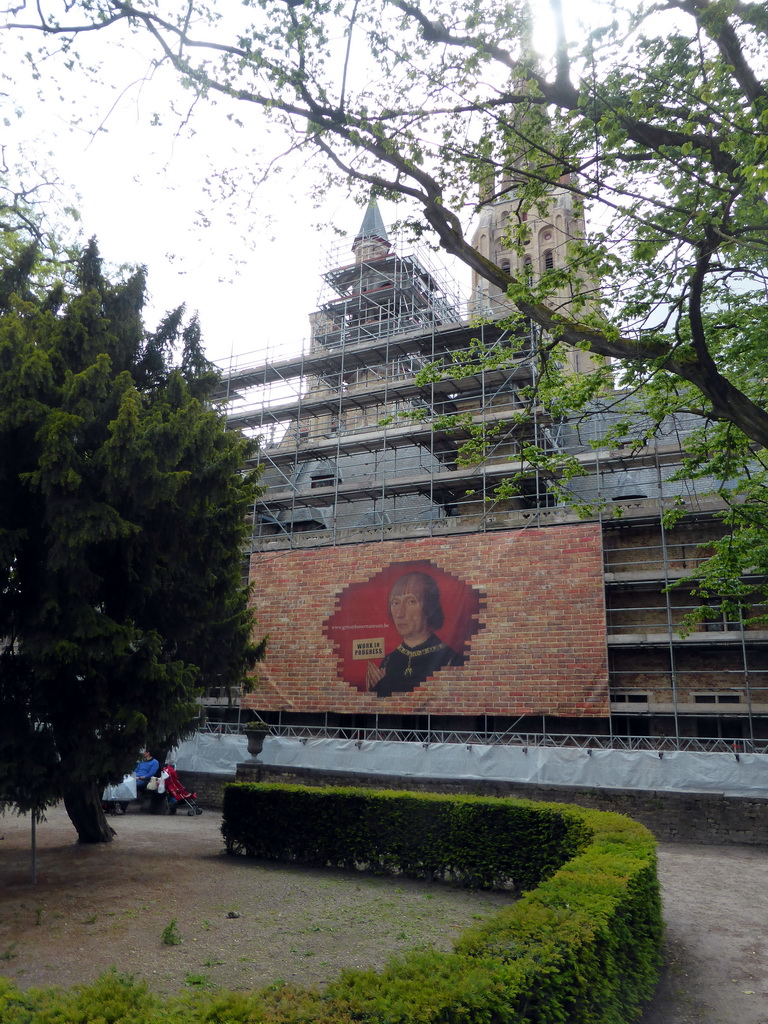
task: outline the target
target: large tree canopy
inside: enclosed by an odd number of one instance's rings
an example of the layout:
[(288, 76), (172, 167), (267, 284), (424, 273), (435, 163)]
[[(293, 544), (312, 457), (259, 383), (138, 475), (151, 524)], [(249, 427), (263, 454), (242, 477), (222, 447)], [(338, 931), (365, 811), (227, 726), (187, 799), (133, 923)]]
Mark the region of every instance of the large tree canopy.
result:
[[(637, 392), (651, 425), (675, 409), (697, 413), (703, 426), (692, 443), (688, 472), (719, 478), (750, 559), (768, 567), (764, 536), (765, 478), (763, 455), (768, 442), (766, 399), (766, 256), (768, 252), (768, 99), (765, 81), (766, 5), (726, 0), (664, 0), (622, 12), (610, 3), (589, 5), (593, 26), (579, 36), (566, 28), (558, 0), (552, 0), (551, 53), (533, 56), (528, 1), (445, 0), (260, 0), (226, 12), (196, 0), (89, 0), (78, 4), (41, 0), (16, 7), (10, 30), (44, 37), (28, 58), (45, 74), (48, 49), (64, 48), (71, 64), (84, 36), (118, 37), (130, 30), (153, 42), (156, 62), (172, 65), (195, 95), (230, 103), (247, 125), (246, 110), (255, 108), (287, 128), (296, 146), (324, 154), (330, 174), (411, 204), (410, 223), (512, 296), (522, 314), (541, 325), (556, 345), (579, 346), (619, 362), (622, 385)], [(525, 247), (525, 212), (542, 203), (554, 186), (569, 188), (590, 213), (593, 231), (569, 253), (569, 265), (535, 280), (514, 280), (469, 243), (465, 226), (479, 203), (513, 195), (519, 215), (509, 220), (509, 245)], [(594, 388), (578, 388), (581, 401), (609, 383), (609, 374), (598, 372)], [(567, 287), (574, 296), (565, 311), (553, 300)], [(718, 564), (713, 580), (746, 563)]]
[(184, 322), (183, 309), (168, 315), (157, 331), (149, 333), (142, 323), (145, 283), (141, 269), (115, 284), (106, 279), (93, 242), (79, 255), (70, 282), (40, 289), (29, 269), (22, 289), (18, 262), (9, 251), (0, 270), (0, 706), (0, 804), (35, 811), (62, 796), (82, 841), (106, 841), (112, 836), (99, 804), (102, 785), (132, 769), (142, 746), (165, 749), (190, 730), (198, 714), (195, 699), (205, 684), (242, 681), (256, 653), (251, 639), (252, 619), (241, 578), (242, 550), (255, 493), (253, 476), (242, 472), (252, 445), (226, 428), (206, 399), (218, 378), (202, 355), (197, 321)]

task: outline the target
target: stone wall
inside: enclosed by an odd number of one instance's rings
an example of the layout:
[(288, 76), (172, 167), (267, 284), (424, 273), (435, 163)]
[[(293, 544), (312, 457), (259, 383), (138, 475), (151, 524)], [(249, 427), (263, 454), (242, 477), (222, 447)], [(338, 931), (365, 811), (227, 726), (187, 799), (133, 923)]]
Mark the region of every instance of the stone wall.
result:
[(235, 774), (209, 773), (186, 771), (179, 770), (178, 775), (183, 787), (197, 795), (197, 800), (201, 807), (208, 808), (221, 808), (223, 804), (223, 789), (226, 784), (236, 781)]
[[(543, 801), (570, 803), (599, 810), (619, 812), (640, 821), (661, 841), (709, 844), (743, 843), (768, 846), (768, 799), (728, 797), (711, 794), (686, 794), (625, 790), (582, 790), (570, 787), (550, 787), (492, 781), (452, 779), (421, 779), (304, 769), (288, 769), (250, 763), (238, 764), (236, 781), (249, 781), (326, 786), (335, 785), (446, 793), (463, 793), (502, 797), (508, 796)], [(213, 806), (221, 806), (220, 797), (223, 783), (235, 781), (231, 776), (210, 776), (218, 782), (211, 787), (211, 798), (219, 797)], [(183, 773), (186, 785), (191, 786), (190, 778), (203, 778), (193, 773)], [(199, 795), (209, 791), (197, 783)]]

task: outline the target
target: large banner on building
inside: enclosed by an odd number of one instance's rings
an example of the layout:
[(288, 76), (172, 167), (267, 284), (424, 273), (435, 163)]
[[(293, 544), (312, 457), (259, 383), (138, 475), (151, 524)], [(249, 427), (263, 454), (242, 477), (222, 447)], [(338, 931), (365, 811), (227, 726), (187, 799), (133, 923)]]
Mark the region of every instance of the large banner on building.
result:
[(599, 526), (589, 525), (278, 552), (252, 556), (258, 634), (270, 636), (266, 660), (258, 669), (253, 692), (243, 703), (264, 710), (450, 714), (600, 716), (609, 713), (601, 535)]

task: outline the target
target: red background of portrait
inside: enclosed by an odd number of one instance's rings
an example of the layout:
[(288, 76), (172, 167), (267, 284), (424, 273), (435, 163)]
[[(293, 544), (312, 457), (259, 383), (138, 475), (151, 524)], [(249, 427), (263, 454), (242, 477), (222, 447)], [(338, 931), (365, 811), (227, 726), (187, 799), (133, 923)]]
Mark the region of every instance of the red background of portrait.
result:
[[(394, 562), (365, 582), (351, 584), (343, 590), (337, 599), (337, 610), (323, 623), (323, 632), (332, 642), (339, 661), (339, 677), (364, 692), (368, 660), (352, 660), (353, 641), (365, 637), (384, 637), (384, 650), (388, 653), (400, 644), (400, 637), (391, 621), (389, 611), (389, 595), (395, 583), (406, 574), (419, 571), (433, 578), (438, 586), (445, 624), (434, 632), (458, 654), (467, 655), (468, 640), (482, 627), (478, 617), (485, 606), (484, 594), (427, 560), (405, 562)], [(374, 663), (379, 664), (381, 658), (375, 658)]]

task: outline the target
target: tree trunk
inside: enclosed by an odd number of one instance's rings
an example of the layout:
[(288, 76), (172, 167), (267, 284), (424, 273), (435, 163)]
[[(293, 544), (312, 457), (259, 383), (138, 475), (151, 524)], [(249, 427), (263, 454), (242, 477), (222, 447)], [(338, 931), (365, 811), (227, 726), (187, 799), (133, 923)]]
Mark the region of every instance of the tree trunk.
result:
[(110, 843), (116, 834), (107, 821), (102, 806), (100, 789), (95, 782), (91, 782), (64, 788), (63, 796), (65, 808), (78, 834), (78, 841), (82, 843)]

